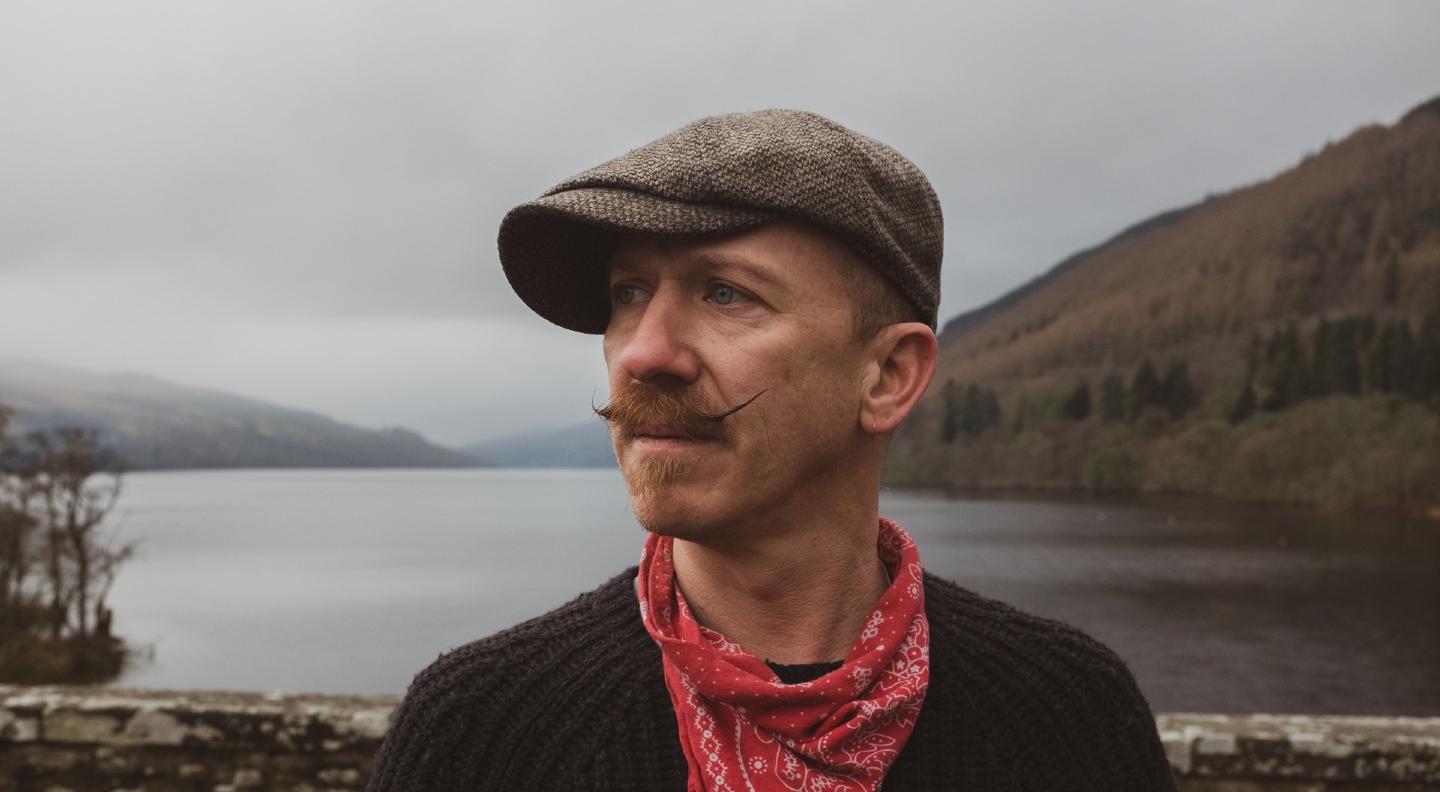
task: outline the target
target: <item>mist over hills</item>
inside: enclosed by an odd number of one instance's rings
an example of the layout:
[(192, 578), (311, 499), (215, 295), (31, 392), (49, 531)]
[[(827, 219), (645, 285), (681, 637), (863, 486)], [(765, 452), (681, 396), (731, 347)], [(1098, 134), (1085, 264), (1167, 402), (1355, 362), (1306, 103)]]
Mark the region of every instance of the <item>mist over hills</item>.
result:
[(992, 302), (944, 323), (936, 382), (896, 438), (887, 475), (891, 483), (988, 489), (1183, 493), (1313, 503), (1340, 492), (1341, 507), (1369, 505), (1429, 509), (1440, 500), (1440, 106), (1440, 96), (1416, 107), (1392, 125), (1365, 125), (1274, 176), (1141, 221)]
[(15, 409), (14, 433), (63, 425), (94, 427), (130, 470), (251, 467), (467, 467), (485, 464), (470, 455), (430, 443), (418, 433), (401, 428), (367, 429), (341, 423), (317, 413), (293, 409), (214, 390), (179, 385), (146, 375), (127, 373), (94, 373), (20, 360), (0, 360), (0, 404)]

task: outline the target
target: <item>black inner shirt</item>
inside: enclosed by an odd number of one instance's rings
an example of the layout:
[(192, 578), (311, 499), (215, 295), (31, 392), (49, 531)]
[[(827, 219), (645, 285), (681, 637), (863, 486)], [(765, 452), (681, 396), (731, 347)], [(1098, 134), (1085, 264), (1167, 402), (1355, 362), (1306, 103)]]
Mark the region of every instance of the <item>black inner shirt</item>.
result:
[(839, 668), (843, 665), (843, 660), (839, 660), (808, 664), (784, 665), (769, 661), (765, 662), (776, 674), (783, 683), (790, 685), (816, 680), (826, 674)]

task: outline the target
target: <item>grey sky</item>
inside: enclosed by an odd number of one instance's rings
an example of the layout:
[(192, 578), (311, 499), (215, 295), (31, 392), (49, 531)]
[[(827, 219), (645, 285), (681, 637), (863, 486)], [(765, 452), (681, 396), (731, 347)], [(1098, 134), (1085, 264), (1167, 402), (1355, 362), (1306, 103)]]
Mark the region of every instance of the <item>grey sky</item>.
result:
[(1440, 90), (1440, 2), (1416, 2), (997, 3), (669, 3), (43, 2), (0, 5), (0, 353), (95, 369), (129, 369), (307, 408), (366, 425), (406, 425), (453, 444), (539, 425), (580, 421), (605, 391), (598, 339), (562, 331), (531, 315), (507, 288), (495, 257), (494, 234), (504, 210), (571, 174), (705, 114), (773, 106), (812, 109), (893, 145), (916, 161), (934, 181), (947, 218), (942, 319), (999, 296), (1065, 256), (1151, 214), (1266, 177), (1364, 123), (1387, 122)]

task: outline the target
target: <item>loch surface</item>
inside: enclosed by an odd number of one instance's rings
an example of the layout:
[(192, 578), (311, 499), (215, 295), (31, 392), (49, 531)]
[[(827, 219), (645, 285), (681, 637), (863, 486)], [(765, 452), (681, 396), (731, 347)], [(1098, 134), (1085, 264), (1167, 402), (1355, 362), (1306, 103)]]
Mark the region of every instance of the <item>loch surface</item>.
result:
[[(136, 687), (274, 690), (293, 692), (400, 693), (418, 670), (445, 650), (543, 612), (635, 564), (643, 536), (628, 509), (622, 482), (614, 470), (281, 470), (130, 473), (112, 524), (121, 540), (140, 540), (139, 556), (122, 569), (110, 598), (117, 632), (142, 650), (142, 656), (116, 684)], [(1440, 523), (1374, 518), (1325, 518), (1301, 511), (1231, 507), (1207, 503), (959, 499), (924, 493), (885, 492), (881, 509), (912, 532), (928, 570), (1034, 613), (1075, 624), (1111, 646), (1128, 662), (1156, 711), (1440, 715)]]

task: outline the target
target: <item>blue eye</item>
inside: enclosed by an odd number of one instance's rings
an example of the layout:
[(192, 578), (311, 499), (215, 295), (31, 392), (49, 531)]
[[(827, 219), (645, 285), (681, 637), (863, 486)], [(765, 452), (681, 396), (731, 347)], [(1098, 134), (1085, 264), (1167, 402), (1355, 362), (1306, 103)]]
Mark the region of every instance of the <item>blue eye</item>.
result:
[(621, 284), (615, 287), (614, 292), (616, 300), (622, 304), (629, 304), (635, 301), (639, 295), (639, 291), (636, 287), (626, 284)]
[(738, 296), (737, 290), (730, 286), (721, 284), (716, 286), (711, 293), (712, 299), (718, 304), (727, 305), (733, 303)]

